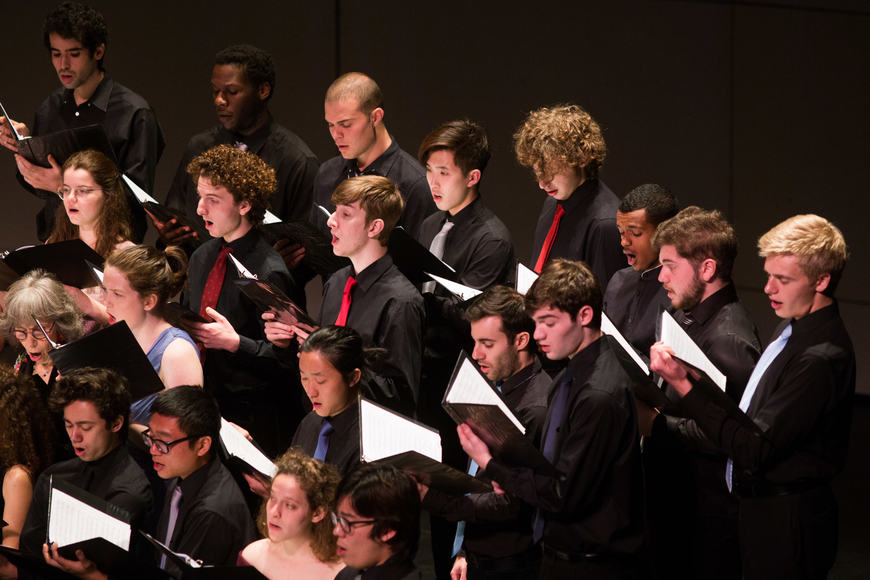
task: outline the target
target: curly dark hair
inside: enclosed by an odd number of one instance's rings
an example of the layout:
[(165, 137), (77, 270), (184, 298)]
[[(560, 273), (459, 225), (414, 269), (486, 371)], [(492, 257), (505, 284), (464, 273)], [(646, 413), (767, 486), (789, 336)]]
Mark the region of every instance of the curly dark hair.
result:
[[(312, 513), (322, 508), (326, 516), (312, 526), (311, 547), (316, 558), (325, 563), (333, 563), (339, 561), (336, 549), (336, 537), (332, 534), (333, 527), (329, 513), (335, 506), (334, 493), (340, 479), (335, 469), (330, 465), (310, 457), (303, 452), (301, 448), (292, 447), (275, 461), (278, 471), (275, 477), (282, 475), (293, 476), (304, 492)], [(261, 504), (257, 520), (258, 529), (263, 536), (268, 538), (268, 526), (267, 515), (269, 499)]]
[(38, 392), (29, 377), (16, 375), (9, 367), (0, 366), (0, 464), (7, 469), (17, 465), (22, 465), (28, 470), (32, 482), (51, 463), (53, 450), (54, 426)]
[(267, 51), (251, 45), (242, 44), (228, 47), (218, 52), (215, 57), (215, 65), (234, 65), (241, 68), (248, 82), (256, 89), (265, 83), (270, 85), (270, 90), (266, 100), (268, 101), (273, 96), (276, 80), (276, 68), (272, 56)]
[(587, 178), (596, 180), (603, 164), (607, 151), (601, 128), (588, 112), (575, 105), (560, 105), (549, 108), (545, 107), (531, 112), (524, 123), (514, 134), (514, 146), (519, 164), (534, 170), (538, 179), (547, 180), (564, 167), (571, 168), (583, 167)]
[(244, 152), (230, 145), (218, 145), (194, 158), (187, 167), (187, 171), (196, 183), (200, 177), (208, 178), (214, 187), (224, 187), (233, 197), (235, 203), (248, 202), (252, 207), (245, 217), (255, 226), (262, 223), (266, 211), (271, 208), (269, 199), (277, 188), (276, 171), (251, 152)]
[(76, 401), (88, 401), (94, 404), (102, 418), (109, 425), (119, 416), (123, 417), (124, 421), (119, 433), (122, 441), (127, 438), (131, 400), (126, 378), (112, 369), (85, 367), (63, 375), (53, 386), (49, 399), (49, 406), (52, 413), (62, 414), (65, 407)]
[[(86, 150), (75, 153), (67, 159), (62, 168), (63, 174), (69, 169), (82, 169), (88, 172), (102, 191), (104, 201), (96, 227), (97, 241), (95, 251), (105, 258), (113, 252), (117, 244), (132, 239), (131, 213), (122, 184), (121, 174), (115, 164), (101, 152), (94, 150)], [(62, 203), (56, 210), (55, 225), (51, 235), (46, 243), (52, 243), (79, 238), (79, 227), (71, 223)]]
[[(105, 20), (101, 14), (92, 8), (75, 2), (67, 1), (47, 15), (43, 25), (44, 43), (47, 49), (51, 51), (50, 36), (53, 32), (65, 39), (76, 39), (93, 56), (95, 51), (99, 46), (108, 44), (108, 28)], [(99, 69), (104, 70), (104, 53), (98, 62)]]

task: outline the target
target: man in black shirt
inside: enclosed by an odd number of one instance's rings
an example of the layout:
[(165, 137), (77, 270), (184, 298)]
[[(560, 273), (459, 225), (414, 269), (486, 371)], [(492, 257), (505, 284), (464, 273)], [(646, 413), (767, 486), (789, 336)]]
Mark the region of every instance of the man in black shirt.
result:
[(183, 304), (213, 323), (182, 321), (193, 339), (204, 346), (204, 385), (218, 400), (224, 417), (247, 429), (269, 455), (275, 456), (287, 447), (303, 414), (298, 392), (287, 383), (295, 378), (275, 361), (265, 337), (258, 307), (233, 283), (239, 276), (229, 254), (260, 280), (272, 283), (288, 296), (293, 292), (293, 281), (280, 256), (265, 240), (256, 226), (261, 222), (276, 184), (273, 170), (252, 153), (226, 145), (221, 145), (199, 155), (187, 168), (197, 182), (199, 201), (197, 210), (213, 238), (198, 248), (189, 259), (189, 287), (183, 298)]
[[(105, 73), (103, 64), (108, 38), (108, 30), (103, 16), (91, 8), (72, 2), (66, 2), (47, 16), (44, 26), (44, 42), (52, 57), (52, 62), (63, 86), (52, 93), (37, 111), (32, 131), (23, 124), (4, 119), (4, 123), (13, 123), (20, 134), (36, 136), (98, 124), (103, 126), (117, 159), (119, 170), (148, 192), (153, 191), (156, 167), (165, 146), (164, 137), (153, 110), (143, 98), (117, 83)], [(61, 203), (56, 191), (62, 186), (61, 162), (49, 157), (52, 167), (44, 168), (30, 163), (20, 155), (16, 155), (19, 182), (29, 191), (47, 203), (37, 217), (37, 236), (41, 242), (49, 238), (54, 226), (55, 213)], [(135, 242), (141, 242), (147, 229), (146, 214), (131, 192), (124, 187), (133, 217), (133, 237)], [(2, 142), (5, 147), (17, 152), (11, 130), (4, 124)]]
[[(533, 338), (534, 324), (525, 312), (523, 296), (504, 286), (494, 286), (475, 299), (466, 312), (474, 342), (472, 356), (488, 379), (496, 384), (509, 406), (516, 412), (526, 429), (526, 435), (538, 448), (547, 411), (547, 398), (551, 381), (535, 354), (536, 347)], [(532, 522), (535, 511), (531, 506), (512, 496), (492, 493), (452, 497), (421, 485), (421, 496), (423, 508), (450, 521), (464, 521), (463, 527), (454, 544), (455, 549), (462, 547), (453, 565), (452, 575), (463, 574), (470, 580), (485, 579), (489, 573), (495, 578), (523, 580), (538, 578), (541, 551), (532, 541)], [(474, 464), (472, 475), (483, 476)]]
[(679, 210), (677, 199), (671, 191), (659, 185), (645, 184), (634, 189), (621, 201), (617, 211), (616, 223), (624, 253), (630, 266), (615, 273), (608, 284), (604, 299), (604, 311), (619, 331), (633, 347), (645, 356), (649, 356), (649, 349), (656, 340), (656, 324), (659, 312), (658, 305), (671, 306), (666, 291), (658, 279), (661, 269), (661, 264), (651, 242), (653, 234), (660, 223), (676, 215)]
[[(270, 198), (271, 211), (283, 221), (306, 219), (310, 210), (314, 181), (318, 167), (316, 156), (298, 136), (275, 121), (269, 112), (268, 104), (274, 93), (276, 78), (276, 68), (269, 52), (250, 45), (234, 45), (217, 52), (211, 81), (214, 102), (220, 124), (192, 138), (182, 159), (166, 199), (167, 206), (202, 224), (202, 219), (197, 213), (198, 198), (195, 184), (187, 170), (187, 165), (199, 154), (219, 144), (228, 144), (255, 154), (276, 171), (277, 186)], [(172, 220), (166, 224), (153, 220), (163, 241), (168, 244), (178, 244), (197, 236)]]
[[(423, 335), (425, 328), (425, 306), (420, 294), (394, 264), (387, 250), (387, 240), (402, 212), (403, 201), (394, 183), (383, 177), (368, 175), (342, 181), (331, 198), (336, 210), (329, 219), (334, 254), (350, 258), (352, 264), (336, 272), (324, 286), (322, 307), (315, 320), (317, 326), (329, 324), (346, 325), (356, 330), (367, 343), (386, 350), (373, 369), (375, 377), (367, 383), (365, 394), (381, 404), (410, 417), (414, 416), (418, 402)], [(307, 337), (308, 333), (297, 327), (271, 321), (266, 323), (267, 339), (273, 343), (275, 355), (289, 368), (297, 368), (296, 348), (289, 348)], [(268, 319), (273, 315), (266, 313), (263, 318)]]
[[(70, 561), (58, 556), (55, 550), (43, 552), (46, 533), (51, 478), (62, 479), (128, 512), (132, 517), (133, 526), (138, 527), (145, 523), (153, 508), (153, 500), (149, 482), (140, 468), (128, 454), (126, 444), (131, 398), (124, 378), (110, 369), (83, 368), (66, 374), (56, 382), (50, 397), (50, 406), (54, 412), (62, 412), (66, 428), (77, 457), (51, 466), (40, 475), (34, 488), (33, 499), (21, 534), (20, 549), (32, 553), (45, 553), (47, 563), (74, 573), (85, 571), (88, 562)], [(8, 565), (4, 560), (5, 567), (0, 567), (0, 577), (7, 577)]]
[(837, 553), (838, 508), (828, 482), (843, 468), (848, 445), (855, 385), (855, 353), (833, 297), (848, 255), (842, 233), (828, 221), (816, 215), (801, 215), (786, 220), (761, 237), (758, 245), (768, 279), (765, 289), (776, 315), (784, 319), (751, 375), (739, 405), (755, 425), (748, 425), (717, 405), (697, 383), (699, 376), (691, 374), (672, 357), (673, 352), (661, 342), (652, 348), (651, 368), (667, 380), (682, 398), (678, 404), (691, 420), (667, 419), (667, 424), (687, 443), (702, 449), (713, 446), (729, 457), (724, 481), (740, 499), (739, 514), (740, 548), (744, 579), (826, 578)]
[(416, 484), (408, 474), (390, 465), (362, 464), (342, 479), (336, 490), (336, 509), (331, 515), (337, 540), (338, 554), (347, 566), (336, 576), (336, 580), (418, 580), (422, 577), (413, 562), (418, 549), (420, 530), (420, 500)]
[[(761, 352), (756, 328), (745, 306), (738, 300), (731, 273), (738, 249), (738, 240), (731, 226), (718, 211), (704, 211), (692, 205), (660, 225), (651, 239), (663, 265), (659, 276), (676, 310), (674, 317), (710, 360), (727, 378), (726, 393), (737, 404)], [(661, 420), (660, 427), (644, 445), (644, 460), (652, 553), (657, 570), (662, 578), (699, 578), (740, 580), (741, 574), (738, 535), (738, 503), (724, 483), (726, 457), (720, 453), (687, 452), (684, 445), (668, 433)], [(668, 394), (676, 403), (680, 397), (669, 387)]]
[(533, 169), (540, 188), (547, 193), (548, 199), (544, 202), (534, 236), (530, 265), (539, 273), (548, 259), (557, 258), (585, 261), (598, 278), (602, 291), (606, 290), (610, 277), (624, 265), (615, 219), (619, 199), (598, 177), (606, 155), (606, 146), (599, 126), (586, 111), (574, 105), (567, 105), (533, 111), (514, 136), (514, 144), (519, 164)]
[(349, 178), (362, 175), (377, 175), (389, 178), (397, 185), (404, 201), (404, 210), (399, 223), (411, 236), (416, 237), (423, 220), (436, 210), (424, 173), (411, 155), (402, 150), (387, 130), (384, 123), (383, 97), (376, 82), (362, 73), (348, 73), (338, 78), (328, 89), (325, 100), (325, 118), (340, 155), (324, 163), (318, 171), (314, 186), (314, 203), (310, 211), (309, 220), (325, 233), (331, 233), (325, 214), (319, 209), (318, 204), (333, 212), (332, 195), (341, 182)]
[(458, 427), (463, 447), (499, 488), (538, 508), (532, 540), (543, 539), (541, 578), (643, 578), (644, 567), (640, 556), (644, 543), (642, 472), (635, 401), (629, 376), (600, 330), (602, 295), (595, 276), (585, 264), (557, 258), (548, 264), (526, 294), (525, 307), (535, 322), (535, 339), (546, 356), (555, 360), (570, 358), (567, 368), (553, 380), (541, 447), (543, 455), (553, 466), (553, 472), (537, 472), (531, 468), (510, 466), (493, 458), (488, 447), (466, 424)]

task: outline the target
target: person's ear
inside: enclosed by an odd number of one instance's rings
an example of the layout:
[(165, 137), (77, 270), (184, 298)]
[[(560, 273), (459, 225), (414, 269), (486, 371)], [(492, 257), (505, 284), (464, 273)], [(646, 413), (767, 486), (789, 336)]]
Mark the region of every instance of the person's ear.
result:
[(372, 125), (376, 127), (383, 122), (384, 114), (385, 114), (382, 108), (375, 108), (370, 114), (370, 120)]
[(105, 44), (101, 44), (93, 50), (93, 59), (95, 60), (99, 60), (104, 56), (105, 52)]
[(530, 340), (530, 336), (528, 332), (519, 332), (515, 337), (514, 342), (514, 346), (517, 351), (521, 351), (528, 347)]
[(815, 286), (815, 291), (819, 293), (823, 293), (828, 287), (830, 285), (831, 277), (830, 273), (825, 273), (820, 276)]
[(143, 300), (143, 306), (144, 310), (149, 311), (153, 310), (156, 306), (158, 302), (158, 298), (156, 294), (151, 294)]
[(266, 101), (271, 93), (271, 85), (268, 83), (263, 83), (259, 86), (258, 91), (258, 98), (262, 101)]
[(356, 385), (360, 381), (361, 377), (361, 370), (357, 368), (352, 371), (349, 378), (349, 386), (352, 387)]
[(324, 519), (327, 515), (327, 511), (325, 507), (321, 506), (322, 507), (317, 508), (312, 516), (311, 521), (315, 524), (319, 522)]
[(251, 209), (252, 207), (250, 203), (251, 202), (244, 201), (239, 204), (239, 214), (243, 216), (247, 214)]
[(474, 169), (468, 174), (466, 182), (466, 187), (470, 188), (479, 183), (482, 174), (479, 169)]
[(387, 529), (386, 531), (380, 534), (379, 539), (381, 543), (385, 544), (396, 535), (396, 531), (393, 529)]
[(381, 233), (384, 229), (385, 226), (383, 220), (379, 218), (376, 218), (369, 224), (367, 233), (369, 238), (376, 239)]
[(124, 417), (119, 414), (109, 426), (109, 430), (112, 432), (119, 432), (122, 427), (124, 423)]
[(212, 445), (212, 438), (209, 436), (203, 436), (198, 439), (195, 445), (196, 456), (202, 457), (206, 455), (210, 450)]
[(716, 261), (711, 258), (709, 258), (702, 261), (699, 267), (699, 276), (704, 282), (708, 283), (715, 279), (717, 271), (717, 266)]
[(577, 320), (581, 325), (585, 327), (591, 325), (592, 321), (594, 317), (594, 309), (589, 305), (585, 305), (580, 308), (577, 316)]

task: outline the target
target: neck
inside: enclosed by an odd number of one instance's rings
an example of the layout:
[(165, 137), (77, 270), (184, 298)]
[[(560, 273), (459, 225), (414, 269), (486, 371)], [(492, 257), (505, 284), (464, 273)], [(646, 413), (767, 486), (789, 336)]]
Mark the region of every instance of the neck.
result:
[(253, 224), (243, 217), (239, 226), (233, 232), (226, 234), (223, 238), (226, 243), (230, 243), (244, 236), (253, 228)]
[(155, 314), (151, 311), (145, 311), (144, 316), (136, 321), (126, 320), (131, 332), (137, 340), (145, 353), (147, 353), (165, 327), (170, 325), (160, 317)]
[(573, 354), (567, 358), (571, 359), (584, 349), (599, 339), (600, 339), (603, 334), (599, 329), (594, 329), (587, 327), (583, 327), (583, 338), (580, 344)]
[(463, 203), (447, 211), (452, 216), (454, 216), (461, 211), (467, 207), (477, 199), (479, 194), (476, 187), (470, 190), (467, 195)]
[(206, 456), (197, 456), (195, 464), (191, 469), (184, 474), (180, 474), (178, 477), (182, 481), (190, 476), (201, 468), (207, 464), (210, 458), (210, 453), (206, 453)]
[(246, 129), (238, 131), (238, 133), (244, 136), (249, 136), (251, 135), (266, 125), (269, 120), (269, 112), (267, 107), (263, 107), (263, 109), (259, 112), (257, 116), (256, 121), (253, 125)]
[(534, 355), (529, 350), (525, 349), (518, 353), (519, 366), (513, 374), (515, 375), (533, 363), (535, 359)]
[(704, 301), (714, 294), (726, 286), (731, 282), (729, 281), (725, 281), (719, 278), (715, 280), (705, 284), (705, 288), (703, 296), (700, 302)]
[(90, 224), (84, 225), (85, 224), (79, 226), (79, 238), (87, 244), (91, 249), (95, 249), (96, 244), (97, 240), (96, 228), (94, 224)]
[(121, 441), (120, 437), (116, 436), (114, 438), (114, 442), (111, 448), (108, 449), (105, 454), (98, 458), (94, 459), (89, 463), (96, 461), (105, 457), (121, 445)]
[(89, 100), (104, 77), (105, 75), (104, 71), (98, 70), (93, 74), (81, 85), (73, 91), (76, 104), (79, 105)]
[(293, 557), (306, 556), (311, 554), (310, 538), (307, 534), (300, 537), (287, 539), (279, 543), (280, 547), (287, 556)]
[[(817, 292), (814, 297), (812, 305), (809, 311), (804, 316), (810, 314), (830, 305), (833, 304), (833, 298)], [(803, 317), (803, 316), (796, 316), (795, 319), (799, 319)]]
[(380, 241), (373, 239), (363, 248), (358, 251), (354, 256), (349, 256), (354, 267), (354, 271), (359, 274), (369, 266), (387, 254), (387, 247), (380, 244)]
[(375, 142), (370, 150), (357, 157), (356, 162), (360, 171), (362, 171), (383, 154), (389, 147), (392, 143), (392, 139), (382, 122), (375, 129)]

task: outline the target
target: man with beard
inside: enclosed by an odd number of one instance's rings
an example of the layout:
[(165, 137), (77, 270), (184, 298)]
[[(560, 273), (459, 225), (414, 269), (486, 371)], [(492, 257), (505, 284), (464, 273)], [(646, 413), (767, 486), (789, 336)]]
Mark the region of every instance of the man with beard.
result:
[[(718, 211), (708, 211), (692, 206), (659, 225), (651, 241), (663, 266), (659, 277), (676, 311), (674, 317), (712, 362), (727, 378), (726, 393), (738, 404), (762, 350), (756, 328), (745, 307), (738, 299), (730, 274), (739, 248), (737, 238), (731, 226)], [(679, 578), (739, 579), (741, 575), (740, 554), (737, 533), (738, 502), (725, 485), (726, 457), (720, 453), (688, 452), (661, 421), (644, 448), (648, 514), (655, 565), (660, 577)], [(669, 385), (668, 396), (676, 402), (680, 398)]]

